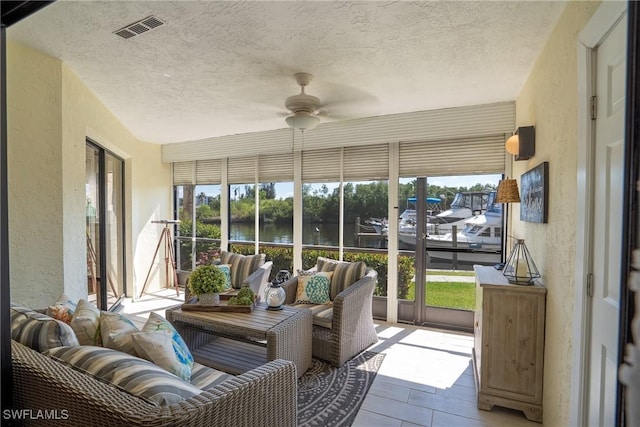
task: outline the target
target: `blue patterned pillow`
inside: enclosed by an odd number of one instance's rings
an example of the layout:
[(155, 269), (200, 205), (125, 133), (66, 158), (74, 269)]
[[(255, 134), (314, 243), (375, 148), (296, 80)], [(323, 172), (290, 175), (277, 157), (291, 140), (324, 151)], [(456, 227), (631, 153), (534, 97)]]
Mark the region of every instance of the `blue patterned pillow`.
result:
[(156, 313), (152, 312), (149, 317), (141, 332), (137, 332), (132, 334), (133, 345), (136, 352), (139, 356), (154, 363), (162, 368), (186, 381), (190, 381), (194, 363), (194, 359), (191, 353), (183, 339), (171, 324), (164, 318)]
[(298, 304), (304, 303), (311, 304), (325, 304), (330, 302), (330, 293), (332, 272), (319, 272), (298, 270), (298, 283), (295, 303)]
[(226, 278), (225, 289), (226, 290), (227, 290), (231, 289), (232, 285), (231, 284), (231, 265), (229, 264), (219, 264), (215, 266), (224, 273)]

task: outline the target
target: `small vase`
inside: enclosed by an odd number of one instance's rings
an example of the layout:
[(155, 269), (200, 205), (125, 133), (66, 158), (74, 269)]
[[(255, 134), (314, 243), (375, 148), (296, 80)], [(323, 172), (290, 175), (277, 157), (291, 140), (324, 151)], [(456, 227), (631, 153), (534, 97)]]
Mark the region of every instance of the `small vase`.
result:
[(205, 294), (200, 294), (198, 300), (200, 304), (215, 305), (219, 304), (220, 302), (220, 295), (217, 293), (209, 293)]

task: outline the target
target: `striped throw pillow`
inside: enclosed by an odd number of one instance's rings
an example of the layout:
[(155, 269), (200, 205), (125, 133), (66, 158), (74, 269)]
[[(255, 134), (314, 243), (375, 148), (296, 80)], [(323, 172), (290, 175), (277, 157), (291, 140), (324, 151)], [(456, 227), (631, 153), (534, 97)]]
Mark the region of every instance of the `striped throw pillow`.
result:
[(365, 275), (366, 265), (364, 262), (341, 262), (336, 265), (333, 271), (333, 275), (331, 283), (331, 290), (330, 295), (332, 302), (338, 294), (359, 280)]
[(259, 254), (247, 256), (239, 254), (223, 251), (221, 251), (220, 258), (222, 264), (227, 264), (231, 265), (231, 284), (233, 288), (237, 289), (241, 288), (245, 279), (265, 263), (265, 254)]
[(318, 257), (316, 267), (317, 271), (333, 271), (334, 273), (332, 278), (330, 298), (333, 301), (340, 292), (346, 289), (354, 283), (364, 277), (366, 270), (366, 265), (363, 261), (349, 262), (339, 261), (322, 257)]
[(57, 320), (28, 308), (13, 305), (10, 307), (11, 329), (12, 339), (39, 352), (43, 352), (52, 348), (63, 346), (78, 346), (79, 342), (74, 332), (69, 325), (61, 321)]
[(334, 271), (337, 264), (341, 262), (340, 261), (328, 258), (322, 257), (318, 256), (320, 257), (317, 257), (316, 266), (316, 271), (323, 272)]
[(101, 381), (109, 383), (131, 395), (136, 396), (152, 404), (159, 406), (166, 406), (174, 404), (199, 394), (203, 391), (148, 361), (116, 350), (93, 346), (79, 346), (77, 347), (61, 347), (49, 350), (46, 354), (54, 359)]

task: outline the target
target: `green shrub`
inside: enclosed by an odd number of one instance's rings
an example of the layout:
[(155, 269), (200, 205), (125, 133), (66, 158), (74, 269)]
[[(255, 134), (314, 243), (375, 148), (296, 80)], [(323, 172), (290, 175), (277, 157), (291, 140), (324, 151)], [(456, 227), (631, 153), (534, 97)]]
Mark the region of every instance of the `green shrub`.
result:
[(226, 280), (226, 276), (220, 269), (213, 265), (201, 265), (194, 270), (190, 275), (187, 283), (192, 294), (197, 296), (210, 293), (218, 293), (225, 290)]
[[(378, 296), (386, 296), (388, 279), (388, 254), (370, 253), (345, 252), (344, 261), (363, 261), (369, 267), (375, 270), (378, 274), (378, 280), (374, 294)], [(273, 262), (270, 278), (271, 281), (280, 270), (286, 270), (295, 275), (293, 268), (293, 249), (289, 247), (282, 247), (260, 246), (260, 253), (264, 253), (267, 261)], [(414, 275), (414, 258), (407, 256), (398, 256), (398, 298), (406, 300)], [(319, 249), (303, 249), (302, 254), (302, 265), (305, 270), (314, 267), (319, 256), (338, 260), (338, 251)], [(255, 246), (251, 243), (233, 243), (229, 249), (233, 252), (248, 255), (255, 254)]]

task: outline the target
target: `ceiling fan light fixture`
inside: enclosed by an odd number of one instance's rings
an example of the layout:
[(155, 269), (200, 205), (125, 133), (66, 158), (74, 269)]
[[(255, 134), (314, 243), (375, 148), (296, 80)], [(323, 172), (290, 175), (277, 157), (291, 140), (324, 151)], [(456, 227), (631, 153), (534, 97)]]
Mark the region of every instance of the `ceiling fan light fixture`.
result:
[(285, 120), (289, 127), (295, 130), (299, 130), (303, 131), (310, 130), (314, 128), (320, 123), (320, 119), (315, 115), (309, 112), (305, 111), (299, 111), (285, 118)]

